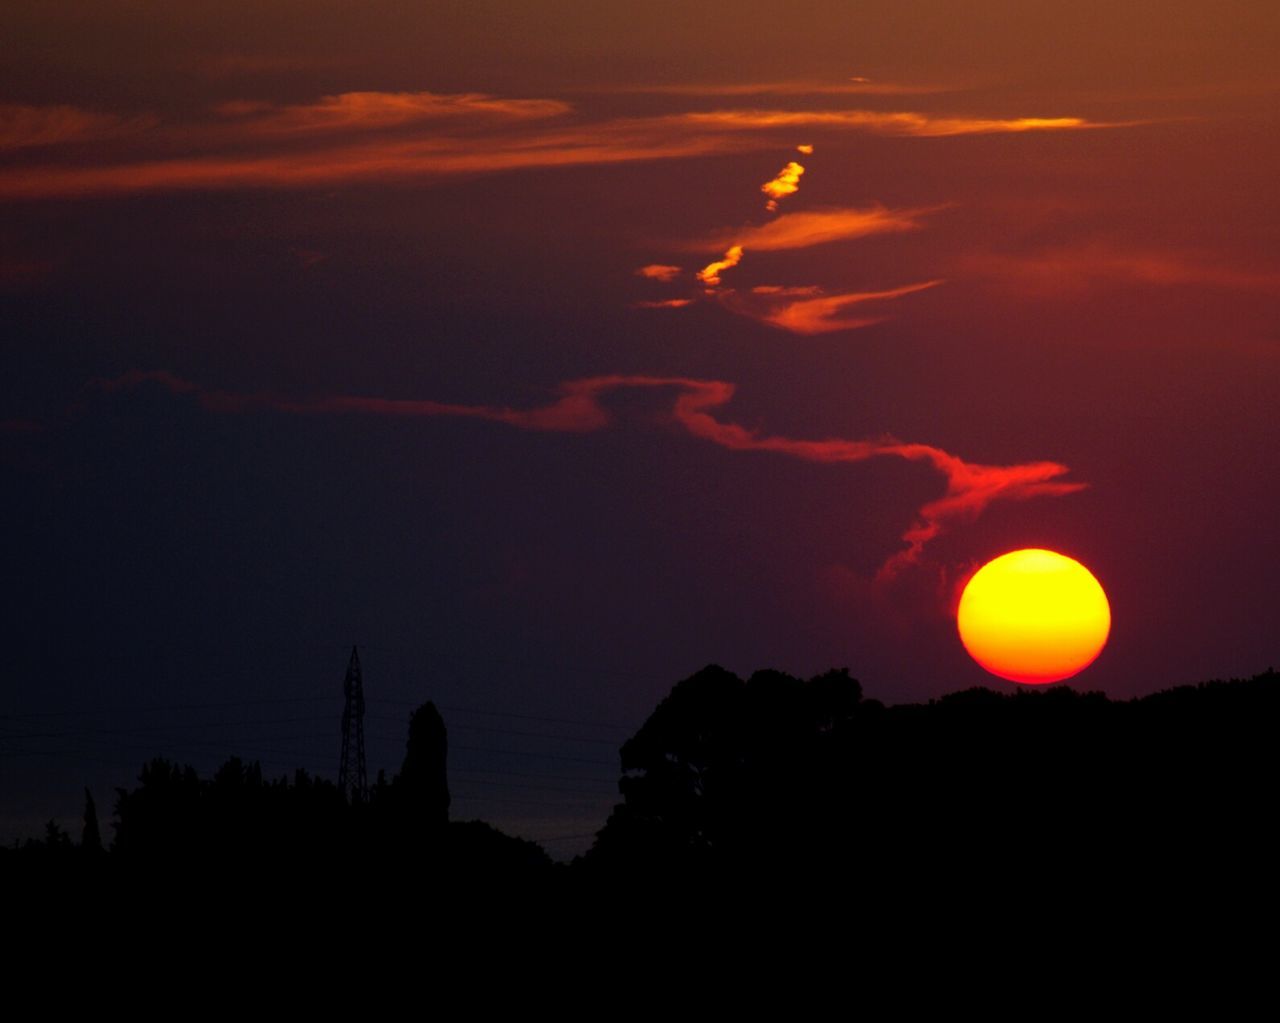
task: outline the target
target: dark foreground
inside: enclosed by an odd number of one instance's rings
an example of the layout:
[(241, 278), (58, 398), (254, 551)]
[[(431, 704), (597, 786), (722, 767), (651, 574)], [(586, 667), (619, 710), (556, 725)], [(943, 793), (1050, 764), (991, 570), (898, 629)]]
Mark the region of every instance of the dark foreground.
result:
[(380, 779), (364, 800), (348, 801), (332, 783), (305, 775), (266, 780), (257, 765), (231, 760), (210, 780), (163, 760), (144, 766), (137, 788), (119, 793), (111, 828), (99, 831), (92, 806), (79, 843), (57, 831), (0, 854), (0, 871), (11, 892), (111, 903), (123, 914), (144, 905), (164, 915), (179, 906), (215, 915), (231, 907), (278, 907), (294, 921), (322, 906), (339, 914), (365, 909), (387, 914), (523, 905), (547, 921), (567, 912), (658, 923), (666, 907), (753, 919), (828, 906), (905, 921), (920, 912), (1074, 918), (1106, 910), (1108, 919), (1205, 916), (1273, 902), (1278, 846), (1274, 830), (1280, 769), (1280, 678), (1273, 671), (1249, 679), (1182, 687), (1124, 703), (1062, 687), (1002, 694), (978, 688), (919, 705), (888, 706), (862, 698), (859, 684), (842, 671), (803, 680), (763, 671), (745, 681), (712, 666), (679, 684), (621, 750), (621, 800), (588, 853), (570, 865), (553, 863), (538, 846), (476, 822), (449, 821), (444, 724), (431, 704), (414, 714), (404, 766), (393, 780)]

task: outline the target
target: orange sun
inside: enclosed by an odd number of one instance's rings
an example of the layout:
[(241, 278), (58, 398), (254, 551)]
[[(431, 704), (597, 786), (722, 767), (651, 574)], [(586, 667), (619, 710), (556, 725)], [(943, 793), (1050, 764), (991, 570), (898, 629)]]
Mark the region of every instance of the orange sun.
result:
[(1073, 676), (1093, 662), (1107, 641), (1111, 622), (1109, 603), (1100, 584), (1084, 566), (1072, 559), (1045, 549), (1023, 549), (997, 557), (982, 567), (967, 583), (958, 606), (957, 621), (961, 641), (974, 660), (988, 671), (1004, 679), (1027, 684), (1046, 684)]

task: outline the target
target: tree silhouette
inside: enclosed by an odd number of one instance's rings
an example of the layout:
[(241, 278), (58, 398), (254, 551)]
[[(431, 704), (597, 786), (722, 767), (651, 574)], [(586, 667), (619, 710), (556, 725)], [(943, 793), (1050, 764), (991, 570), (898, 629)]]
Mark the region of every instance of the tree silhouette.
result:
[(832, 671), (804, 682), (778, 671), (759, 671), (747, 681), (714, 664), (679, 683), (621, 749), (623, 802), (611, 815), (592, 852), (597, 862), (624, 861), (671, 867), (702, 863), (746, 863), (776, 856), (818, 830), (828, 830), (833, 818), (823, 810), (841, 789), (842, 774), (836, 770), (839, 739), (851, 728), (861, 705), (861, 686), (844, 671)]
[(101, 853), (103, 849), (96, 808), (91, 792), (86, 786), (85, 793), (85, 807), (83, 817), (83, 827), (81, 843), (81, 849), (87, 853), (95, 855)]
[(403, 811), (421, 819), (426, 826), (438, 827), (447, 823), (450, 799), (447, 781), (447, 732), (443, 720), (433, 702), (426, 702), (411, 715), (405, 756), (394, 786)]

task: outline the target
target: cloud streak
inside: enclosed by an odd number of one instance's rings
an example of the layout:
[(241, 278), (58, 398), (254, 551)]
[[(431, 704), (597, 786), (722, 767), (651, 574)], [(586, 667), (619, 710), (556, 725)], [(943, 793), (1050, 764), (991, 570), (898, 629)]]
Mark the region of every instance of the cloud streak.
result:
[(693, 300), (688, 298), (671, 298), (673, 299), (655, 300), (644, 300), (638, 301), (632, 304), (634, 308), (651, 309), (671, 309), (682, 308), (692, 304)]
[(167, 371), (132, 371), (114, 379), (93, 382), (98, 389), (120, 393), (150, 384), (193, 399), (212, 413), (235, 414), (264, 410), (293, 415), (355, 414), (405, 419), (448, 417), (480, 419), (531, 431), (581, 433), (599, 431), (613, 422), (603, 400), (614, 391), (640, 389), (675, 393), (667, 415), (689, 435), (730, 451), (774, 454), (820, 464), (848, 464), (889, 457), (927, 465), (944, 479), (944, 494), (922, 506), (902, 536), (905, 546), (885, 561), (877, 576), (887, 580), (919, 561), (927, 544), (953, 526), (972, 521), (994, 503), (1071, 494), (1086, 488), (1084, 483), (1061, 480), (1069, 467), (1051, 460), (998, 466), (972, 463), (932, 445), (900, 442), (896, 438), (807, 440), (767, 434), (718, 418), (716, 414), (734, 398), (735, 385), (725, 381), (673, 376), (605, 375), (564, 382), (550, 403), (530, 409), (355, 396), (332, 396), (304, 399), (206, 390)]
[(835, 207), (782, 215), (766, 223), (723, 233), (710, 240), (714, 245), (740, 245), (744, 250), (761, 251), (777, 251), (799, 249), (878, 234), (917, 230), (921, 227), (921, 217), (937, 209), (891, 209), (876, 205), (862, 208)]
[(722, 96), (727, 97), (772, 95), (777, 96), (862, 95), (927, 95), (955, 91), (953, 86), (919, 85), (873, 81), (862, 77), (853, 77), (842, 81), (797, 79), (761, 82), (682, 84), (641, 84), (608, 91), (642, 94), (707, 97)]
[(649, 279), (664, 282), (670, 282), (676, 279), (682, 272), (682, 266), (667, 264), (649, 264), (636, 270), (636, 275)]
[(880, 135), (934, 138), (968, 135), (1092, 129), (1129, 126), (1142, 122), (1097, 122), (1077, 117), (1044, 117), (993, 118), (937, 116), (915, 112), (894, 112), (863, 110), (826, 111), (812, 110), (726, 109), (671, 115), (668, 119), (674, 123), (726, 131), (747, 131), (799, 127), (852, 128)]
[(221, 103), (214, 111), (221, 116), (241, 120), (245, 130), (262, 135), (293, 135), (355, 130), (378, 130), (443, 119), (482, 118), (524, 121), (557, 117), (571, 112), (570, 104), (551, 99), (506, 99), (479, 93), (450, 94), (360, 91), (322, 97), (314, 103), (283, 106), (252, 101)]
[(865, 208), (831, 208), (783, 215), (765, 224), (752, 226), (721, 234), (711, 242), (725, 246), (724, 255), (697, 272), (697, 279), (710, 289), (722, 284), (722, 273), (739, 265), (747, 250), (778, 251), (799, 249), (876, 234), (913, 230), (920, 228), (920, 217), (931, 210), (891, 210), (878, 205)]
[[(283, 105), (247, 100), (219, 104), (212, 119), (184, 125), (166, 125), (146, 133), (144, 148), (101, 147), (70, 162), (0, 168), (0, 199), (12, 201), (62, 197), (126, 195), (162, 191), (329, 187), (340, 184), (507, 172), (518, 170), (695, 157), (773, 147), (775, 129), (800, 127), (926, 137), (1089, 128), (1115, 126), (1073, 117), (1004, 119), (937, 117), (912, 111), (729, 109), (586, 121), (572, 116), (571, 105), (555, 99), (498, 97), (479, 93), (384, 92), (364, 91), (325, 96), (311, 103)], [(0, 151), (130, 135), (155, 119), (89, 113), (70, 107), (30, 107), (0, 106)]]
[(1073, 298), (1086, 291), (1118, 285), (1195, 286), (1246, 292), (1280, 293), (1280, 270), (1267, 268), (1255, 269), (1231, 265), (1220, 256), (1211, 253), (1115, 246), (1102, 242), (1092, 242), (1017, 255), (990, 253), (972, 255), (963, 260), (962, 269), (1014, 286), (1017, 293), (1046, 297)]
[(894, 299), (938, 286), (942, 280), (932, 280), (880, 291), (850, 292), (835, 294), (820, 294), (817, 288), (756, 288), (752, 290), (753, 300), (733, 299), (735, 309), (768, 324), (795, 334), (814, 335), (869, 326), (884, 321), (885, 315), (848, 314), (848, 310), (870, 303)]
[(155, 124), (155, 118), (143, 116), (129, 118), (86, 110), (68, 105), (38, 106), (0, 103), (0, 151), (7, 151), (113, 138), (142, 131)]

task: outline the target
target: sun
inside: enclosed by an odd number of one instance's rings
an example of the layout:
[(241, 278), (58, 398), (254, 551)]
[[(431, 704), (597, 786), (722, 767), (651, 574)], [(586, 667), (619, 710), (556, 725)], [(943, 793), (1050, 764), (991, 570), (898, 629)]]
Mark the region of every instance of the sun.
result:
[(967, 583), (958, 606), (957, 623), (963, 646), (979, 665), (1000, 678), (1026, 684), (1046, 684), (1073, 676), (1095, 661), (1107, 641), (1111, 623), (1110, 606), (1102, 587), (1086, 567), (1071, 558), (1046, 549), (1024, 549), (1007, 553), (988, 562)]

